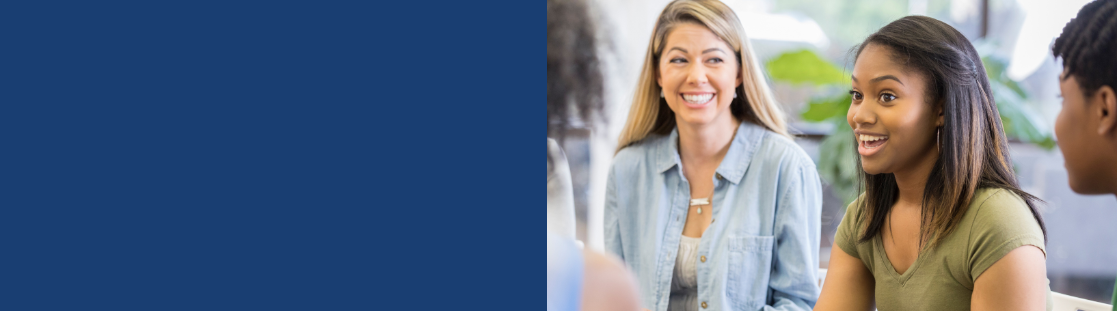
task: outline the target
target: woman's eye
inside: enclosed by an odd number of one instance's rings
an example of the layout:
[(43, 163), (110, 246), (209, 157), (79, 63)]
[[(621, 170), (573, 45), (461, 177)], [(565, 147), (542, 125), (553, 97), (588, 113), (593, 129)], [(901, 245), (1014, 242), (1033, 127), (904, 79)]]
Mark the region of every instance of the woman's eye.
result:
[(715, 63), (723, 63), (724, 61), (720, 58), (712, 58), (708, 60), (708, 62)]
[(669, 60), (669, 63), (684, 63), (687, 61), (683, 58), (674, 58)]
[(880, 100), (883, 104), (884, 103), (890, 102), (896, 99), (896, 96), (886, 93), (882, 93), (880, 96)]
[(863, 95), (860, 92), (854, 91), (851, 90), (849, 93), (854, 101), (859, 101), (863, 99)]

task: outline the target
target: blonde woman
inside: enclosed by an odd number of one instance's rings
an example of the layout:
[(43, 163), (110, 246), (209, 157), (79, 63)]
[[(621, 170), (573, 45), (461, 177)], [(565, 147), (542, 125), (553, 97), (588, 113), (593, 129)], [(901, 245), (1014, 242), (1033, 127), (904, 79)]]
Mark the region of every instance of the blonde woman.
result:
[(821, 203), (821, 187), (813, 162), (789, 137), (781, 110), (774, 101), (737, 16), (723, 3), (711, 0), (680, 0), (671, 2), (660, 15), (651, 38), (635, 98), (619, 142), (620, 146), (609, 174), (605, 212), (605, 248), (622, 258), (638, 277), (643, 307), (653, 311), (698, 310), (810, 310), (819, 295), (817, 280)]

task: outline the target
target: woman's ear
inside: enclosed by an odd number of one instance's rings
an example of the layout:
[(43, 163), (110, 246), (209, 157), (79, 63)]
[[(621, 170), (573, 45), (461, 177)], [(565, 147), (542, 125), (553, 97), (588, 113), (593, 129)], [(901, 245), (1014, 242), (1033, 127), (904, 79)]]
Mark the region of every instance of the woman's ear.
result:
[(659, 59), (657, 56), (655, 61), (652, 65), (651, 71), (654, 75), (654, 78), (657, 85), (658, 86), (662, 89), (662, 78), (660, 72), (660, 67), (657, 63)]
[(941, 102), (937, 105), (936, 106), (935, 111), (936, 119), (935, 123), (936, 127), (942, 127), (944, 124), (944, 104), (945, 103)]
[(1117, 95), (1112, 87), (1103, 84), (1095, 93), (1091, 98), (1094, 113), (1096, 113), (1095, 117), (1100, 121), (1098, 127), (1098, 134), (1104, 136), (1109, 137), (1117, 133)]

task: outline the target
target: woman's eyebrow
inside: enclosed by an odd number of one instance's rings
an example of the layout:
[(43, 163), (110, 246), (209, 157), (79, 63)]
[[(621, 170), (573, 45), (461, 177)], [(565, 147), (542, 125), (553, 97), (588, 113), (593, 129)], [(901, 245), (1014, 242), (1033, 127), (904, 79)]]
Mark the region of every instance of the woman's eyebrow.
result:
[[(872, 79), (868, 82), (872, 83), (876, 83), (881, 81), (891, 79), (889, 80), (894, 80), (902, 85), (904, 85), (896, 76), (890, 75), (885, 75), (875, 78)], [(855, 76), (851, 75), (851, 80), (854, 82), (858, 82), (858, 81)]]
[[(703, 54), (715, 51), (718, 51), (724, 53), (726, 52), (717, 47), (713, 48), (707, 49), (701, 52), (703, 53)], [(673, 47), (667, 51), (676, 50), (680, 51), (684, 53), (689, 53), (688, 51), (682, 48), (678, 47)]]
[(893, 80), (901, 84), (901, 85), (905, 85), (898, 78), (892, 75), (884, 75), (870, 80), (871, 83), (876, 83), (885, 80)]
[(717, 47), (715, 47), (713, 48), (707, 49), (702, 52), (703, 54), (711, 52), (716, 51), (724, 53), (726, 52)]

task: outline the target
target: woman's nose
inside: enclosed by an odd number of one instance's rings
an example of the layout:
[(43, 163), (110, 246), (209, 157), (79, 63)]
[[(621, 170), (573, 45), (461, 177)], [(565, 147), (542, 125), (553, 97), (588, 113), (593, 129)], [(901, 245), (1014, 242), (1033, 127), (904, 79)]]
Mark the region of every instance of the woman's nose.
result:
[(686, 82), (689, 84), (700, 85), (708, 83), (708, 79), (706, 75), (706, 70), (703, 66), (699, 65), (694, 65), (689, 68)]
[(849, 111), (849, 116), (850, 126), (856, 129), (858, 125), (862, 124), (867, 125), (876, 123), (876, 117), (875, 113), (871, 107), (867, 107), (864, 103), (860, 105), (851, 105)]

